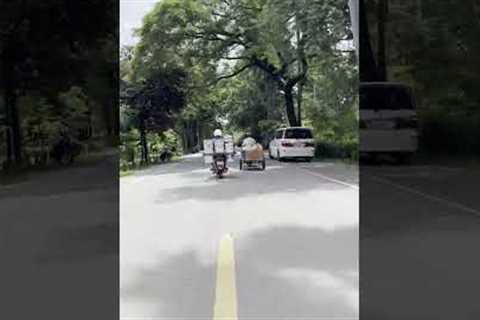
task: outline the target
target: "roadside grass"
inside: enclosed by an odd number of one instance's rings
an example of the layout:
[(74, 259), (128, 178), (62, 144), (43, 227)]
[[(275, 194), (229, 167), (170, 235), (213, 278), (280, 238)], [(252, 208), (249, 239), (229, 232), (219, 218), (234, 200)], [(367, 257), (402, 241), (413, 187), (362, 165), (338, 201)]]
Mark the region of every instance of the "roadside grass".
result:
[(145, 170), (152, 167), (166, 165), (166, 164), (179, 162), (182, 158), (181, 156), (176, 155), (171, 158), (170, 161), (164, 162), (158, 162), (152, 163), (145, 165), (126, 166), (120, 167), (119, 177), (121, 178), (134, 175), (138, 172)]
[(317, 163), (327, 162), (332, 163), (339, 163), (351, 165), (357, 165), (359, 164), (359, 160), (355, 158), (339, 157), (327, 157), (317, 156), (312, 159), (312, 162)]
[(134, 171), (132, 170), (120, 170), (120, 173), (119, 174), (120, 178), (132, 175), (134, 174)]
[(16, 172), (0, 172), (0, 186), (7, 186), (21, 183), (27, 180), (26, 175)]

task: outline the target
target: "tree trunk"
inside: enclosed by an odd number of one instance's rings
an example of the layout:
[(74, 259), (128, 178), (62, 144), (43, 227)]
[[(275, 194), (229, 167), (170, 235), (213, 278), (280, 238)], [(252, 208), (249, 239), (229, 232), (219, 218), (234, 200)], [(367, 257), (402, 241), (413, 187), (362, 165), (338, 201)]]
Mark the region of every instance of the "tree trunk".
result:
[(297, 51), (298, 60), (301, 62), (300, 67), (300, 72), (305, 76), (298, 81), (297, 102), (297, 126), (302, 126), (302, 106), (303, 86), (305, 82), (305, 78), (307, 67), (306, 59), (304, 49), (304, 43), (300, 26), (298, 14), (297, 10), (296, 19), (297, 20), (296, 27)]
[(298, 85), (297, 105), (297, 120), (298, 126), (302, 126), (302, 110), (303, 94), (303, 90), (304, 82), (302, 81), (300, 81)]
[(198, 145), (198, 151), (201, 151), (202, 149), (202, 144), (203, 140), (202, 135), (202, 127), (200, 122), (197, 122), (197, 129)]
[(371, 42), (369, 29), (368, 24), (366, 8), (365, 4), (365, 0), (359, 0), (359, 8), (360, 28), (359, 32), (360, 52), (360, 81), (364, 82), (367, 81), (374, 81), (378, 79), (377, 74), (377, 69), (372, 47)]
[(288, 121), (290, 126), (298, 126), (298, 122), (296, 116), (294, 101), (293, 92), (293, 88), (290, 86), (285, 86), (284, 90), (285, 96), (284, 95), (285, 100), (286, 112)]
[(149, 159), (148, 144), (145, 126), (144, 120), (142, 117), (140, 120), (140, 134), (141, 154), (141, 160), (142, 164), (147, 164), (149, 163)]
[(11, 44), (7, 44), (2, 55), (2, 73), (4, 93), (4, 100), (6, 112), (7, 123), (11, 128), (9, 135), (8, 143), (10, 144), (7, 149), (9, 153), (6, 158), (9, 165), (13, 162), (20, 164), (22, 160), (21, 134), (16, 101), (17, 103), (17, 97), (15, 91), (16, 84), (15, 83), (15, 76), (14, 69), (15, 53)]
[(386, 63), (387, 65), (386, 42), (386, 28), (388, 4), (388, 0), (380, 0), (378, 6), (378, 22), (377, 26), (378, 38), (378, 81), (387, 81), (387, 68)]
[(188, 140), (187, 133), (187, 124), (185, 120), (183, 120), (182, 123), (182, 144), (183, 152), (186, 153), (188, 152), (188, 147), (187, 138)]

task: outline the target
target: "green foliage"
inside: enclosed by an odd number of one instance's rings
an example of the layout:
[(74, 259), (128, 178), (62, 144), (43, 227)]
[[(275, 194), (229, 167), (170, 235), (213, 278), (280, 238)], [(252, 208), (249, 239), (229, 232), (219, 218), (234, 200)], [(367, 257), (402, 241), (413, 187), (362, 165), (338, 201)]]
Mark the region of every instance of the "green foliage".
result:
[(426, 151), (454, 155), (464, 154), (471, 155), (480, 153), (480, 112), (452, 112), (444, 107), (438, 106), (434, 109), (422, 111), (420, 114), (422, 120), (421, 127), (422, 125), (421, 138), (422, 148)]
[(179, 154), (179, 150), (180, 144), (179, 138), (176, 132), (170, 129), (169, 130), (162, 132), (158, 134), (154, 134), (152, 133), (147, 136), (149, 143), (149, 147), (153, 154), (158, 154), (163, 151), (166, 150), (170, 151), (175, 154)]
[[(185, 97), (184, 104), (173, 112), (168, 125), (151, 131), (153, 135), (174, 127), (181, 137), (184, 151), (198, 150), (202, 139), (210, 136), (215, 128), (220, 127), (225, 131), (251, 135), (266, 145), (279, 125), (297, 125), (304, 121), (315, 128), (317, 137), (324, 138), (331, 131), (339, 137), (328, 138), (335, 143), (355, 140), (356, 121), (352, 111), (355, 107), (356, 70), (353, 55), (339, 52), (336, 47), (339, 41), (350, 36), (350, 25), (347, 1), (321, 0), (248, 0), (228, 1), (206, 0), (165, 0), (158, 3), (152, 11), (144, 18), (143, 25), (136, 31), (141, 40), (135, 48), (122, 48), (121, 54), (120, 75), (126, 86), (136, 87), (139, 93), (143, 85), (167, 70), (183, 70), (182, 86)], [(140, 125), (133, 120), (138, 115), (121, 110), (122, 131)], [(328, 117), (324, 115), (323, 109), (332, 109)], [(130, 101), (125, 103), (131, 106), (139, 103)], [(327, 127), (322, 121), (328, 120)]]
[[(150, 162), (153, 163), (160, 161), (160, 154), (165, 151), (169, 151), (173, 156), (181, 154), (180, 138), (176, 132), (171, 129), (160, 133), (147, 133), (147, 142), (149, 150)], [(136, 169), (140, 163), (140, 156), (141, 152), (140, 143), (140, 133), (138, 129), (132, 128), (130, 130), (121, 133), (120, 156), (120, 162), (121, 170)]]
[[(88, 126), (107, 127), (114, 134), (117, 121), (116, 105), (111, 102), (116, 93), (117, 40), (115, 26), (118, 19), (115, 8), (119, 2), (111, 0), (74, 1), (67, 3), (54, 0), (37, 1), (25, 0), (20, 3), (0, 1), (0, 50), (2, 57), (0, 61), (0, 84), (3, 96), (9, 96), (5, 107), (10, 115), (9, 124), (12, 134), (10, 160), (21, 166), (22, 155), (29, 151), (24, 149), (50, 140), (61, 131), (57, 126), (73, 125), (81, 114), (80, 107), (72, 97), (65, 97), (66, 101), (59, 97), (59, 92), (67, 93), (73, 86), (82, 87), (83, 91), (90, 101), (89, 106), (94, 121)], [(60, 119), (64, 114), (69, 118), (59, 124)], [(50, 116), (56, 118), (49, 123)], [(31, 101), (35, 96), (39, 101)], [(44, 114), (35, 115), (37, 111)]]
[(48, 103), (45, 97), (31, 96), (24, 96), (19, 99), (18, 104), (23, 115), (21, 125), (25, 147), (30, 148), (49, 146), (53, 143), (60, 130), (62, 125), (60, 121), (60, 117), (56, 111), (54, 106)]
[(133, 128), (125, 132), (121, 132), (120, 139), (121, 143), (119, 147), (120, 153), (120, 167), (122, 170), (126, 168), (134, 167), (136, 165), (137, 155), (140, 151), (139, 146), (140, 132), (136, 129)]

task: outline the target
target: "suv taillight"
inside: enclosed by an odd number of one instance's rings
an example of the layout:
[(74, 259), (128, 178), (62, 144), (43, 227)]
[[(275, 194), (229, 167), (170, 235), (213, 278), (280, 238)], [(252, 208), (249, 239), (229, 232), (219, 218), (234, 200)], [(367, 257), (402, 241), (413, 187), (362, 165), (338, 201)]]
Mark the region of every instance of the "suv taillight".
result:
[(315, 147), (315, 144), (312, 142), (306, 142), (305, 145), (307, 147)]
[(293, 147), (293, 144), (288, 142), (282, 142), (282, 144), (280, 144), (284, 147)]

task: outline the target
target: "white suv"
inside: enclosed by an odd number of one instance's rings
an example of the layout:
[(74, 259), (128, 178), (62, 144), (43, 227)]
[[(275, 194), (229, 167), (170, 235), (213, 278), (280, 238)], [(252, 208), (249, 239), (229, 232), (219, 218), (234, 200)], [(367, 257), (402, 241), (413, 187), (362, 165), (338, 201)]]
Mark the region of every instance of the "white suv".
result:
[(269, 152), (270, 158), (280, 160), (287, 158), (301, 158), (309, 161), (314, 157), (315, 147), (312, 130), (310, 128), (300, 127), (290, 127), (286, 128), (283, 128), (276, 131), (274, 138), (269, 144)]

